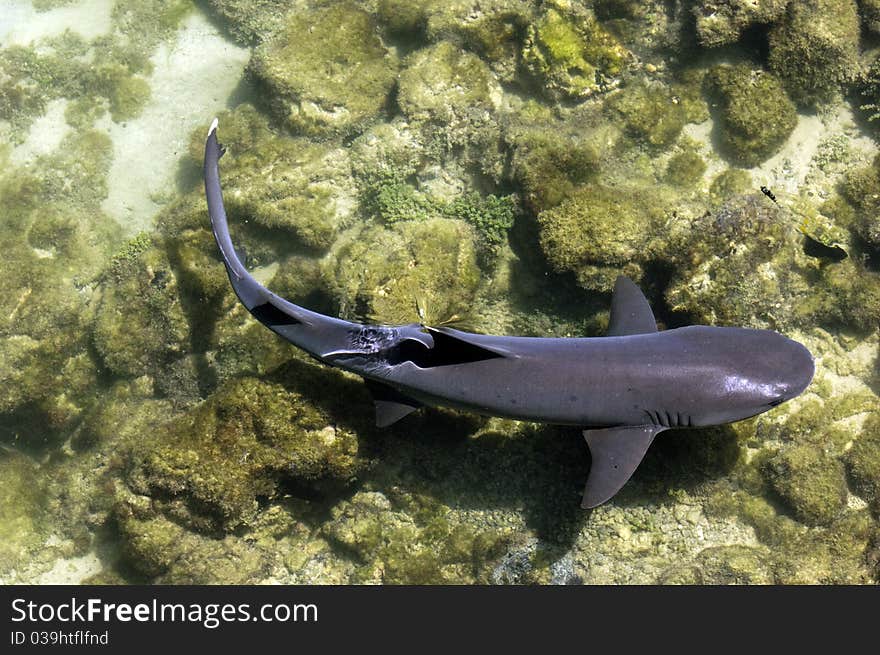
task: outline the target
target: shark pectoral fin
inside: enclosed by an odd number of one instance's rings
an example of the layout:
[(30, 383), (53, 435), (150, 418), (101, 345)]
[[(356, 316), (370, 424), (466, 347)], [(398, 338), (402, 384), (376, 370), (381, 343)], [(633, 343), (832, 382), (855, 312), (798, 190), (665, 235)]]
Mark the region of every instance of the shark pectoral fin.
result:
[(373, 397), (376, 411), (376, 426), (382, 428), (387, 427), (408, 415), (422, 406), (420, 402), (407, 396), (388, 385), (371, 380), (364, 380)]
[(616, 281), (613, 292), (609, 325), (606, 336), (622, 336), (657, 332), (656, 321), (647, 299), (635, 283), (625, 276), (619, 276)]
[(605, 502), (615, 495), (630, 478), (641, 461), (657, 433), (667, 429), (661, 426), (643, 425), (641, 426), (624, 426), (602, 429), (584, 430), (583, 434), (591, 452), (592, 463), (581, 506), (585, 509), (595, 507)]

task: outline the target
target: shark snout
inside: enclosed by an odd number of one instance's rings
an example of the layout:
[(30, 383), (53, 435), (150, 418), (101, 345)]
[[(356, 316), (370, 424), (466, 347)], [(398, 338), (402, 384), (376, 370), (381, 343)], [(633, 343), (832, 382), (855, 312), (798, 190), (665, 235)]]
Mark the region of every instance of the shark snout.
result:
[(813, 357), (809, 350), (799, 342), (786, 338), (787, 345), (784, 349), (784, 359), (781, 365), (780, 378), (782, 382), (782, 401), (791, 399), (801, 394), (810, 384), (814, 376), (815, 366)]

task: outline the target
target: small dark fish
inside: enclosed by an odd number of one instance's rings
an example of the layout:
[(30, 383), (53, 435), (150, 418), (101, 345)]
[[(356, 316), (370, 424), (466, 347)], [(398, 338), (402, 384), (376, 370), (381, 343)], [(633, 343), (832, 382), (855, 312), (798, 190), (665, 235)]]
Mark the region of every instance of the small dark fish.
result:
[(765, 186), (761, 186), (760, 189), (765, 196), (766, 196), (773, 201), (773, 202), (778, 204), (776, 196), (773, 193), (769, 188)]

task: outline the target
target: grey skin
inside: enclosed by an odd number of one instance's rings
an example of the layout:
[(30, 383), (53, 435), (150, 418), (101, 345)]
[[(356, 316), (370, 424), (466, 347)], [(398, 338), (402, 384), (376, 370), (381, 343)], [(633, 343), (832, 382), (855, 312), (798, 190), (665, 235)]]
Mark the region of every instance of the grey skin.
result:
[(362, 375), (375, 398), (377, 426), (388, 426), (423, 405), (442, 406), (488, 415), (586, 428), (582, 431), (591, 451), (592, 463), (582, 502), (584, 508), (592, 508), (610, 499), (630, 478), (656, 435), (669, 428), (701, 427), (737, 421), (759, 414), (801, 394), (813, 379), (813, 357), (804, 346), (774, 331), (729, 327), (693, 326), (658, 332), (652, 311), (638, 287), (626, 277), (617, 278), (613, 295), (608, 336), (587, 338), (541, 338), (483, 335), (416, 324), (385, 326), (354, 323), (315, 313), (284, 300), (257, 282), (244, 268), (232, 244), (222, 199), (218, 162), (224, 151), (217, 141), (216, 119), (207, 137), (204, 166), (206, 195), (213, 231), (235, 293), (247, 309), (267, 327), (324, 363)]

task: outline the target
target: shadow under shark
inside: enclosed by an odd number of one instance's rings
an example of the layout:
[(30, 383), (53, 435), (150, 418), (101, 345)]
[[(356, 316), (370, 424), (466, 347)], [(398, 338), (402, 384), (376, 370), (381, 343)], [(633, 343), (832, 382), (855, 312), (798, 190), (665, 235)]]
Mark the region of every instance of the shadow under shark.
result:
[(810, 352), (802, 345), (774, 331), (729, 327), (691, 326), (659, 332), (649, 304), (637, 286), (625, 276), (616, 279), (607, 336), (586, 338), (542, 338), (484, 335), (414, 324), (391, 326), (359, 324), (319, 314), (288, 302), (259, 284), (242, 265), (230, 238), (219, 178), (219, 160), (224, 151), (217, 139), (217, 119), (209, 130), (204, 157), (204, 182), (213, 232), (235, 293), (249, 312), (270, 329), (323, 363), (361, 375), (374, 396), (377, 426), (386, 427), (424, 405), (444, 406), (491, 416), (582, 427), (593, 459), (581, 506), (587, 509), (601, 504), (613, 497), (632, 475), (656, 435), (666, 429), (708, 426), (738, 421), (766, 411), (802, 393), (812, 380), (815, 366)]

